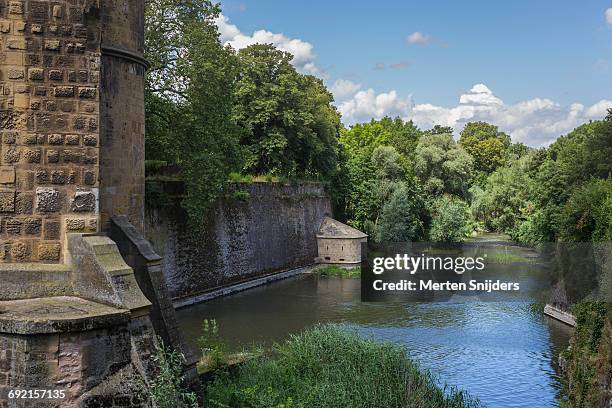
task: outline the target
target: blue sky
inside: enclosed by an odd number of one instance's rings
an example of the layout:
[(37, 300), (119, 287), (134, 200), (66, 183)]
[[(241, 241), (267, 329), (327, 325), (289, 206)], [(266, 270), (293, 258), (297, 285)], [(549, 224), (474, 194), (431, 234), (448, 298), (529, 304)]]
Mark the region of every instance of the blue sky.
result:
[(296, 54), (295, 65), (300, 71), (321, 76), (335, 93), (337, 105), (347, 125), (387, 114), (413, 120), (424, 129), (436, 123), (453, 126), (458, 131), (470, 120), (489, 120), (519, 140), (535, 146), (545, 145), (580, 123), (601, 117), (612, 99), (612, 1), (514, 1), (510, 2), (478, 1), (437, 1), (422, 2), (381, 0), (377, 2), (343, 1), (277, 1), (273, 0), (243, 1), (222, 1), (223, 16), (219, 23), (222, 39), (237, 48), (256, 42), (271, 42)]

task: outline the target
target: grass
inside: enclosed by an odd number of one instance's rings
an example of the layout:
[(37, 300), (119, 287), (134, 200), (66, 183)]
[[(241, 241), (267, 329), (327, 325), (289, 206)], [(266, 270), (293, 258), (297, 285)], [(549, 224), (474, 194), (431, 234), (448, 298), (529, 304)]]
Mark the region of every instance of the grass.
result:
[(509, 252), (505, 251), (504, 252), (500, 251), (492, 251), (487, 254), (486, 262), (490, 263), (501, 264), (526, 263), (534, 262), (528, 258)]
[(451, 388), (440, 388), (430, 374), (422, 370), (408, 358), (404, 349), (390, 343), (381, 343), (365, 339), (355, 333), (334, 325), (320, 325), (294, 337), (282, 344), (274, 346), (273, 352), (247, 362), (233, 375), (222, 373), (206, 388), (206, 407), (275, 408), (325, 408), (329, 407), (366, 408), (410, 408), (447, 408), (476, 407), (480, 405), (464, 392)]
[(230, 367), (243, 364), (249, 360), (259, 357), (262, 353), (261, 351), (255, 350), (253, 351), (245, 351), (241, 352), (224, 354), (220, 359), (213, 356), (204, 356), (197, 362), (197, 370), (198, 374), (203, 374), (215, 371), (222, 367)]
[(321, 276), (329, 277), (350, 278), (359, 278), (361, 275), (361, 268), (359, 267), (345, 268), (337, 266), (329, 266), (316, 269), (315, 273)]

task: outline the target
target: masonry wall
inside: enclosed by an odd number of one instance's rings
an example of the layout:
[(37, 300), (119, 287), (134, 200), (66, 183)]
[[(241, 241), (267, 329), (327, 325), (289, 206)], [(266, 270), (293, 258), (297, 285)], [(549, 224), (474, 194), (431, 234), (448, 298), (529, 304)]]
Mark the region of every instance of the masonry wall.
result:
[(205, 224), (196, 229), (189, 225), (186, 214), (180, 208), (174, 207), (158, 209), (147, 207), (145, 221), (146, 237), (163, 258), (165, 279), (172, 297), (177, 298), (193, 296), (214, 288), (254, 278), (281, 270), (312, 264), (317, 254), (316, 232), (325, 216), (331, 216), (331, 206), (329, 197), (321, 184), (309, 183), (293, 186), (274, 183), (256, 183), (235, 188), (249, 193), (250, 199), (244, 200), (233, 198), (232, 194), (220, 201)]
[(97, 207), (98, 185), (97, 168), (99, 157), (98, 85), (100, 77), (99, 25), (89, 17), (98, 10), (82, 1), (24, 1), (0, 0), (0, 130), (1, 134), (0, 157), (0, 261), (5, 262), (21, 262), (36, 261), (54, 263), (61, 261), (64, 232), (71, 229), (86, 230), (98, 230)]
[(101, 102), (100, 106), (101, 122), (100, 184), (100, 208), (102, 229), (107, 230), (111, 215), (125, 215), (139, 232), (143, 233), (144, 211), (144, 161), (145, 157), (144, 140), (145, 125), (144, 120), (144, 85), (145, 63), (143, 58), (144, 46), (144, 0), (107, 0), (102, 3), (101, 16), (103, 34), (102, 41)]

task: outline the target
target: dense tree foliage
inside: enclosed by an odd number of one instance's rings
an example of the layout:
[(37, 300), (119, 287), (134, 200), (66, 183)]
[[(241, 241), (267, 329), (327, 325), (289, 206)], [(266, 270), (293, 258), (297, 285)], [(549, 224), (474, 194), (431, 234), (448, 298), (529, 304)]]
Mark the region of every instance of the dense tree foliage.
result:
[[(346, 200), (346, 216), (353, 225), (364, 230), (374, 239), (379, 238), (386, 241), (398, 241), (399, 237), (411, 236), (414, 240), (424, 237), (427, 223), (424, 206), (423, 194), (417, 180), (413, 174), (412, 159), (415, 154), (414, 150), (421, 133), (411, 122), (404, 122), (399, 119), (384, 118), (382, 120), (356, 125), (342, 131), (340, 141), (347, 157), (348, 183), (348, 194)], [(408, 225), (399, 225), (393, 232), (382, 231), (391, 227), (395, 208)]]
[(146, 141), (148, 160), (159, 160), (180, 166), (187, 188), (187, 196), (182, 202), (194, 219), (199, 219), (225, 186), (228, 173), (239, 167), (239, 129), (232, 120), (234, 84), (237, 70), (236, 60), (231, 50), (222, 46), (214, 19), (219, 15), (219, 9), (209, 1), (149, 0), (146, 4), (146, 56), (151, 66), (147, 72), (145, 98), (147, 124)]
[(292, 55), (274, 48), (272, 45), (254, 44), (238, 52), (239, 73), (236, 85), (236, 103), (234, 107), (234, 119), (242, 129), (242, 144), (247, 147), (244, 168), (247, 173), (256, 174), (270, 173), (291, 176), (306, 176), (319, 178), (333, 171), (337, 163), (338, 148), (337, 143), (340, 124), (340, 117), (335, 107), (331, 104), (333, 98), (320, 79), (312, 76), (299, 74), (291, 64)]
[(512, 161), (489, 176), (482, 189), (474, 189), (472, 206), (475, 216), (484, 221), (486, 227), (496, 231), (509, 233), (517, 240), (527, 243), (550, 242), (560, 239), (567, 241), (595, 241), (609, 238), (610, 213), (606, 212), (612, 199), (609, 177), (612, 170), (612, 121), (605, 120), (593, 122), (580, 126), (568, 134), (560, 138), (548, 148), (532, 152)]
[(431, 195), (454, 194), (466, 198), (473, 169), (473, 158), (454, 141), (452, 134), (448, 133), (423, 134), (415, 150), (415, 161), (414, 166), (415, 172), (426, 191)]
[[(271, 45), (253, 45), (237, 52), (221, 44), (218, 29), (214, 22), (220, 12), (219, 5), (207, 0), (147, 0), (146, 5), (146, 56), (151, 66), (147, 72), (145, 100), (147, 121), (146, 144), (147, 159), (179, 167), (187, 188), (183, 205), (194, 220), (200, 220), (210, 205), (225, 189), (230, 172), (234, 171), (257, 175), (270, 174), (286, 177), (297, 177), (329, 181), (342, 192), (343, 177), (341, 172), (344, 156), (338, 145), (340, 117), (332, 102), (333, 98), (320, 79), (298, 73), (291, 64), (292, 55), (278, 50)], [(342, 202), (341, 198), (334, 195), (335, 200)]]
[(433, 203), (433, 208), (431, 231), (430, 236), (433, 241), (438, 242), (457, 243), (462, 242), (466, 235), (470, 232), (471, 222), (471, 216), (468, 204), (457, 197), (447, 195), (443, 195), (435, 199)]
[(511, 141), (510, 136), (498, 130), (498, 127), (484, 122), (471, 122), (466, 125), (461, 133), (459, 143), (474, 159), (474, 171), (489, 174), (504, 164), (507, 158), (508, 150), (511, 145)]
[(411, 190), (409, 186), (405, 183), (400, 183), (390, 196), (388, 201), (383, 206), (379, 222), (376, 229), (376, 240), (379, 242), (407, 242), (422, 239), (425, 235), (424, 217), (426, 213), (423, 202), (418, 192)]

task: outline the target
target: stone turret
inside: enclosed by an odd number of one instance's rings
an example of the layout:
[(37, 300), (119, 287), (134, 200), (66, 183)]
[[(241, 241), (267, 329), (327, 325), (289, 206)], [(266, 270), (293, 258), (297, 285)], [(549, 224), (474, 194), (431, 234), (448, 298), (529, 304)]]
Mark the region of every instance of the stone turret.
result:
[(144, 76), (146, 65), (143, 55), (144, 49), (144, 0), (103, 0), (101, 8), (102, 34), (101, 41), (102, 62), (100, 104), (100, 201), (101, 225), (106, 231), (111, 216), (125, 214), (139, 232), (143, 233), (144, 215), (145, 159), (144, 140), (145, 125), (144, 116)]
[(68, 0), (46, 1), (24, 0), (0, 0), (0, 222), (1, 262), (17, 263), (26, 262), (59, 263), (65, 260), (66, 232), (95, 232), (105, 229), (112, 215), (127, 215), (132, 223), (142, 232), (144, 200), (144, 117), (143, 0)]

